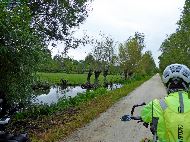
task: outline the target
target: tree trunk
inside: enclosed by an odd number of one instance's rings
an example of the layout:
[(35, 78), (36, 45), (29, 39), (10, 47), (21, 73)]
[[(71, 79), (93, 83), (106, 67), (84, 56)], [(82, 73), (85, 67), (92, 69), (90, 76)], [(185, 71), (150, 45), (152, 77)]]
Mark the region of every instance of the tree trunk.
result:
[(108, 85), (107, 78), (106, 78), (108, 74), (108, 68), (107, 68), (103, 70), (105, 71), (103, 73), (104, 79), (104, 87), (108, 87)]
[(94, 71), (95, 75), (95, 81), (94, 83), (97, 87), (99, 83), (98, 77), (99, 78), (101, 71), (100, 70), (96, 70)]
[(90, 83), (90, 79), (92, 75), (92, 69), (90, 69), (88, 73), (87, 79), (87, 83)]

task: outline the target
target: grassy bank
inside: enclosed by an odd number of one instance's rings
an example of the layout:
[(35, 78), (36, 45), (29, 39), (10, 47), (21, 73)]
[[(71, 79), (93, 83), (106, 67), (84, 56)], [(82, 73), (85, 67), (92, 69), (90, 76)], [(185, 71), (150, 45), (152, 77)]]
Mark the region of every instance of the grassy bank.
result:
[(56, 141), (62, 139), (70, 134), (78, 128), (83, 126), (88, 123), (95, 118), (99, 116), (99, 114), (105, 111), (115, 103), (121, 98), (129, 94), (133, 90), (140, 85), (151, 77), (137, 77), (127, 81), (123, 87), (112, 91), (108, 91), (104, 88), (100, 88), (96, 90), (77, 95), (76, 97), (68, 99), (62, 99), (56, 104), (49, 106), (41, 106), (28, 109), (29, 111), (20, 114), (12, 120), (12, 125), (8, 128), (17, 132), (20, 131), (28, 131), (31, 139), (35, 142), (49, 142)]
[[(63, 79), (68, 80), (68, 84), (75, 85), (80, 85), (86, 82), (87, 76), (87, 74), (74, 74), (58, 73), (43, 73), (41, 72), (36, 74), (39, 80), (44, 82), (46, 81), (52, 84), (56, 84), (60, 83), (60, 80)], [(121, 80), (121, 76), (119, 75), (108, 75), (107, 78), (108, 81), (111, 82), (109, 81), (116, 82), (120, 82)], [(100, 83), (103, 83), (103, 77), (101, 74), (99, 79)], [(91, 80), (92, 84), (94, 81), (94, 75), (92, 75)]]

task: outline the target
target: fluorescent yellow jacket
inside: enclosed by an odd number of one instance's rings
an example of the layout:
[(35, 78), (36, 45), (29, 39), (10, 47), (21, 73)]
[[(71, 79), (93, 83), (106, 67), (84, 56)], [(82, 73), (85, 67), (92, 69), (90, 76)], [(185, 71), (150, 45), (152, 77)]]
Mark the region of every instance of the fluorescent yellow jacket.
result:
[(190, 142), (190, 100), (188, 96), (188, 93), (184, 91), (180, 93), (182, 97), (180, 98), (179, 92), (172, 93), (163, 99), (165, 105), (165, 109), (163, 106), (160, 100), (155, 99), (145, 106), (141, 111), (141, 116), (144, 122), (148, 122), (146, 123), (152, 122), (152, 107), (153, 109), (153, 117), (157, 117), (159, 118), (157, 128), (157, 132), (158, 138), (160, 142)]

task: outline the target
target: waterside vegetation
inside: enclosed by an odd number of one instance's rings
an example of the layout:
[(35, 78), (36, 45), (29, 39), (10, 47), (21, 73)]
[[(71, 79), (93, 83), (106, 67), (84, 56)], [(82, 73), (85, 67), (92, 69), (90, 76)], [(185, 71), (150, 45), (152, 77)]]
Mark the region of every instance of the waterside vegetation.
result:
[(49, 106), (44, 105), (39, 107), (34, 107), (24, 113), (17, 114), (15, 118), (10, 126), (16, 126), (17, 130), (15, 131), (26, 130), (29, 132), (30, 136), (34, 142), (41, 142), (45, 141), (50, 142), (58, 140), (67, 136), (72, 132), (78, 128), (84, 126), (84, 125), (100, 115), (100, 113), (105, 111), (121, 98), (129, 94), (133, 90), (140, 85), (145, 81), (151, 78), (147, 76), (145, 77), (141, 77), (135, 78), (128, 80), (122, 88), (117, 89), (113, 91), (108, 91), (104, 88), (100, 88), (94, 91), (88, 91), (73, 98), (67, 99), (68, 100), (62, 99), (56, 104)]

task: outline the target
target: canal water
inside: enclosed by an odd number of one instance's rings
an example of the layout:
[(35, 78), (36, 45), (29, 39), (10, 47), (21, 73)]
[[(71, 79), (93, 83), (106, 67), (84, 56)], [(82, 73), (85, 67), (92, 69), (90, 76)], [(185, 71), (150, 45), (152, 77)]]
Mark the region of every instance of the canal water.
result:
[[(49, 91), (45, 92), (47, 93), (42, 93), (35, 98), (32, 102), (35, 104), (45, 104), (49, 105), (53, 103), (57, 103), (59, 99), (64, 97), (66, 98), (70, 97), (74, 97), (79, 93), (83, 93), (87, 90), (86, 89), (82, 89), (81, 86), (68, 86), (67, 88), (63, 88), (60, 86), (51, 86)], [(121, 84), (113, 84), (111, 88), (111, 86), (108, 86), (108, 90), (113, 90), (119, 88), (123, 87), (122, 86)]]

